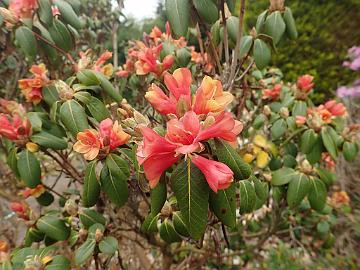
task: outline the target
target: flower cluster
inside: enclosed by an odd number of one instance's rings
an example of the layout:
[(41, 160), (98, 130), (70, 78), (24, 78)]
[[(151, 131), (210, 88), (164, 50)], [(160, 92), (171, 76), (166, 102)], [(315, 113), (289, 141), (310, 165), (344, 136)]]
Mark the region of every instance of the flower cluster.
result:
[(204, 52), (203, 54), (195, 51), (195, 47), (191, 46), (193, 47), (190, 47), (191, 51), (191, 61), (195, 63), (195, 64), (202, 65), (204, 68), (204, 72), (206, 73), (210, 73), (213, 71), (214, 67), (213, 63), (210, 60), (208, 53)]
[(77, 133), (77, 141), (72, 148), (77, 152), (83, 154), (86, 160), (92, 160), (99, 156), (99, 158), (104, 157), (111, 151), (124, 144), (130, 139), (130, 135), (124, 132), (122, 128), (117, 121), (113, 122), (110, 118), (108, 118), (100, 122), (99, 127), (99, 131), (94, 129), (86, 129), (85, 131)]
[(228, 92), (224, 92), (220, 81), (215, 80), (208, 76), (205, 76), (200, 86), (197, 90), (194, 97), (192, 96), (190, 88), (192, 82), (192, 78), (190, 70), (186, 68), (181, 68), (174, 71), (173, 75), (166, 73), (164, 76), (164, 82), (169, 92), (169, 96), (164, 93), (159, 86), (152, 84), (145, 95), (145, 97), (156, 110), (161, 114), (165, 115), (172, 114), (179, 117), (183, 116), (185, 112), (191, 110), (199, 115), (211, 113), (219, 113), (224, 111), (225, 107), (231, 103), (233, 99), (233, 95)]
[(19, 19), (25, 19), (32, 18), (32, 16), (34, 12), (38, 7), (38, 5), (37, 0), (10, 0), (9, 3), (9, 10)]
[(274, 101), (278, 99), (280, 95), (282, 87), (282, 85), (280, 84), (275, 84), (273, 88), (271, 89), (268, 88), (263, 90), (263, 94), (262, 98), (264, 99), (268, 99), (272, 101)]
[(0, 99), (0, 137), (2, 136), (10, 140), (14, 141), (18, 141), (27, 140), (27, 139), (31, 133), (31, 126), (30, 121), (26, 118), (26, 114), (25, 110), (23, 106), (14, 101), (10, 101), (2, 99)]
[(309, 75), (302, 75), (304, 76), (300, 76), (297, 80), (295, 91), (295, 97), (298, 99), (305, 100), (312, 89), (313, 89), (314, 85), (313, 81), (314, 77)]
[(89, 49), (87, 51), (78, 53), (80, 54), (80, 59), (76, 65), (74, 70), (78, 71), (84, 69), (91, 69), (93, 70), (101, 73), (108, 77), (112, 76), (113, 72), (113, 65), (110, 63), (105, 65), (105, 64), (108, 60), (112, 58), (112, 53), (108, 51), (106, 51), (100, 55), (100, 57), (95, 61), (93, 61), (92, 51), (93, 50)]
[(46, 74), (47, 72), (46, 68), (44, 64), (40, 64), (38, 65), (33, 65), (30, 69), (30, 71), (33, 75), (33, 77), (31, 78), (22, 79), (18, 81), (19, 85), (19, 87), (24, 95), (26, 99), (26, 101), (31, 102), (35, 104), (38, 104), (42, 99), (42, 88), (47, 85), (50, 81)]
[(165, 137), (161, 136), (153, 130), (147, 127), (141, 127), (143, 139), (138, 148), (137, 153), (137, 159), (140, 165), (143, 165), (145, 174), (150, 183), (150, 187), (154, 188), (157, 184), (164, 171), (181, 159), (183, 155), (202, 171), (211, 189), (216, 192), (220, 189), (224, 189), (228, 187), (233, 180), (233, 173), (230, 168), (224, 164), (217, 161), (211, 160), (199, 155), (205, 149), (204, 142), (213, 138), (220, 138), (229, 142), (235, 142), (238, 134), (242, 131), (243, 126), (241, 122), (235, 120), (230, 112), (225, 112), (225, 107), (232, 101), (233, 97), (229, 92), (224, 92), (220, 81), (214, 80), (209, 77), (205, 77), (197, 91), (193, 97), (190, 90), (192, 80), (190, 70), (183, 68), (175, 71), (173, 75), (167, 74), (164, 77), (165, 84), (169, 90), (170, 96), (167, 96), (157, 85), (153, 84), (146, 95), (147, 99), (158, 112), (165, 115), (171, 116), (171, 118), (167, 123), (167, 127)]

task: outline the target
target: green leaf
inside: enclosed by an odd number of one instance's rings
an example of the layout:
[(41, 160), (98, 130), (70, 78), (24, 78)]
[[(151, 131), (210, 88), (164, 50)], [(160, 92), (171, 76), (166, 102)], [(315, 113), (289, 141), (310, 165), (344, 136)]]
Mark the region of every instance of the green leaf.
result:
[(253, 37), (249, 35), (245, 35), (247, 36), (243, 36), (241, 39), (239, 51), (239, 58), (243, 58), (244, 57), (248, 54), (250, 50), (252, 45), (253, 45)]
[[(120, 207), (124, 205), (127, 201), (128, 197), (128, 186), (127, 182), (128, 176), (127, 172), (118, 166), (115, 160), (115, 155), (109, 155), (106, 159), (106, 164), (103, 168), (100, 175), (101, 187), (106, 194), (113, 203)], [(126, 162), (122, 160), (123, 166), (127, 166)]]
[(83, 85), (88, 86), (100, 85), (100, 81), (94, 71), (88, 69), (85, 69), (78, 71), (76, 75), (77, 78)]
[(245, 162), (244, 162), (240, 156), (233, 147), (230, 146), (226, 141), (219, 139), (215, 139), (216, 153), (217, 156), (219, 161), (227, 165), (233, 171), (235, 179), (238, 180), (246, 179), (250, 176), (251, 172), (251, 167)]
[(44, 233), (43, 233), (36, 228), (32, 227), (29, 227), (27, 231), (24, 239), (25, 245), (26, 246), (32, 246), (30, 245), (34, 242), (39, 242), (43, 240), (44, 238)]
[(141, 227), (141, 231), (145, 233), (156, 232), (157, 232), (157, 222), (160, 215), (160, 214), (149, 213), (147, 217), (145, 219)]
[(61, 150), (66, 149), (68, 145), (67, 142), (63, 139), (55, 136), (45, 131), (41, 131), (41, 132), (35, 134), (30, 137), (30, 140), (35, 143), (36, 143), (45, 148), (48, 148), (56, 150)]
[(7, 163), (10, 168), (17, 178), (21, 178), (20, 177), (19, 171), (17, 165), (18, 161), (17, 156), (17, 150), (19, 150), (15, 147), (9, 151), (7, 158)]
[(173, 225), (171, 221), (170, 220), (166, 218), (161, 225), (159, 231), (160, 236), (163, 240), (169, 244), (175, 242), (179, 242), (182, 240), (175, 230)]
[(65, 1), (61, 0), (54, 0), (54, 4), (59, 8), (60, 12), (60, 18), (72, 26), (77, 29), (80, 29), (82, 26), (82, 24), (80, 20), (78, 15), (75, 12), (70, 4)]
[(188, 30), (189, 22), (189, 15), (190, 11), (189, 2), (188, 0), (166, 0), (165, 3), (165, 7), (167, 19), (169, 20), (171, 27), (172, 30), (177, 37), (184, 36), (185, 36)]
[(285, 23), (281, 15), (280, 11), (275, 11), (268, 16), (267, 17), (265, 21), (265, 26), (264, 31), (265, 33), (273, 38), (275, 45), (279, 42), (285, 31), (286, 27)]
[(43, 100), (50, 106), (52, 106), (55, 102), (59, 100), (59, 95), (57, 90), (55, 86), (53, 85), (47, 85), (49, 86), (45, 86), (42, 88), (42, 92)]
[(207, 23), (212, 24), (219, 19), (219, 12), (217, 7), (212, 1), (204, 0), (193, 0), (193, 3), (196, 9), (199, 14)]
[(15, 32), (15, 36), (16, 40), (19, 45), (21, 50), (25, 55), (31, 63), (33, 61), (37, 53), (37, 45), (35, 37), (31, 30), (27, 27), (25, 26), (21, 26), (17, 28)]
[(100, 193), (100, 184), (98, 179), (96, 175), (96, 169), (97, 161), (93, 161), (89, 163), (88, 163), (86, 167), (85, 174), (83, 190), (82, 197), (82, 202), (83, 206), (88, 207), (94, 206), (96, 203), (99, 197)]
[(99, 122), (100, 122), (105, 119), (110, 117), (110, 114), (103, 102), (98, 99), (94, 97), (91, 97), (89, 103), (86, 104), (87, 109), (88, 109), (93, 117)]
[(107, 94), (113, 99), (117, 102), (121, 102), (122, 98), (122, 97), (118, 91), (116, 91), (116, 90), (108, 79), (102, 73), (98, 72), (96, 74), (102, 88), (106, 94)]
[(306, 102), (302, 101), (295, 101), (295, 103), (292, 109), (292, 116), (306, 116), (307, 114), (307, 106)]
[(329, 187), (335, 182), (337, 177), (336, 174), (333, 173), (329, 171), (318, 168), (316, 168), (316, 171), (320, 178), (324, 183), (327, 187)]
[(311, 151), (307, 154), (306, 153), (306, 158), (312, 165), (316, 163), (320, 160), (321, 160), (323, 149), (324, 151), (324, 148), (322, 140), (320, 136), (317, 136), (316, 142), (315, 142)]
[(189, 237), (189, 233), (187, 227), (185, 223), (184, 218), (180, 211), (177, 211), (172, 213), (174, 215), (172, 215), (174, 230), (175, 228), (176, 232), (185, 237)]
[(271, 130), (271, 134), (273, 139), (275, 140), (278, 139), (284, 135), (287, 129), (287, 125), (285, 120), (283, 119), (278, 119), (272, 126), (270, 130)]
[(54, 201), (54, 197), (50, 192), (46, 191), (38, 197), (36, 199), (39, 204), (43, 206), (47, 206), (51, 205)]
[(89, 103), (90, 103), (90, 101), (92, 97), (90, 93), (85, 91), (79, 91), (74, 94), (74, 98), (79, 101), (85, 105)]
[(230, 16), (226, 21), (227, 25), (227, 28), (228, 36), (233, 43), (236, 43), (237, 35), (239, 24), (239, 18), (234, 16)]
[(256, 200), (256, 196), (255, 189), (253, 185), (250, 181), (246, 180), (244, 180), (239, 182), (240, 200), (240, 214), (249, 213), (254, 209), (255, 204)]
[(84, 109), (77, 101), (73, 100), (69, 100), (65, 102), (61, 106), (60, 110), (60, 114), (61, 120), (64, 125), (71, 133), (75, 138), (77, 134), (77, 133), (89, 128), (87, 117)]
[(37, 228), (47, 236), (52, 238), (53, 239), (58, 241), (62, 241), (68, 239), (70, 235), (70, 228), (66, 225), (64, 221), (53, 215), (45, 215), (38, 220), (36, 224)]
[(210, 195), (209, 199), (210, 207), (219, 220), (224, 224), (232, 228), (234, 228), (236, 224), (236, 194), (235, 183), (232, 183), (230, 187), (224, 190), (220, 190), (216, 193), (210, 190)]
[(354, 161), (359, 151), (359, 147), (357, 143), (355, 142), (346, 142), (348, 141), (344, 142), (342, 150), (343, 151), (343, 155), (346, 161), (350, 162)]
[(268, 11), (269, 10), (266, 10), (264, 11), (259, 15), (257, 19), (256, 25), (255, 29), (256, 28), (257, 33), (261, 33), (263, 30), (265, 21)]
[(70, 51), (73, 47), (73, 39), (69, 31), (65, 25), (58, 19), (54, 19), (53, 22), (52, 27), (51, 25), (48, 29), (50, 34), (53, 40), (57, 46), (66, 52)]
[(291, 155), (284, 155), (283, 160), (283, 164), (285, 167), (294, 168), (296, 167), (297, 163), (297, 162), (296, 158)]
[(45, 270), (69, 270), (71, 269), (70, 262), (65, 256), (61, 255), (57, 255), (53, 257), (51, 262), (49, 264), (48, 263), (44, 269)]
[(23, 180), (26, 186), (30, 188), (34, 188), (38, 185), (41, 184), (41, 173), (40, 164), (35, 155), (27, 150), (23, 150), (23, 151), (19, 153), (18, 157), (17, 166), (20, 176), (21, 180)]
[(337, 159), (338, 153), (337, 149), (337, 145), (330, 133), (330, 127), (326, 126), (321, 129), (321, 137), (324, 145), (326, 149), (329, 153), (331, 157), (335, 160)]
[(163, 175), (158, 183), (155, 188), (150, 191), (151, 205), (151, 213), (156, 214), (158, 214), (162, 209), (162, 208), (166, 201), (167, 197), (167, 191), (165, 179), (165, 175)]
[(101, 252), (107, 254), (112, 255), (117, 251), (118, 247), (118, 243), (117, 239), (111, 236), (106, 236), (99, 244), (99, 248)]
[(306, 154), (310, 153), (314, 146), (317, 141), (318, 135), (313, 129), (307, 129), (302, 135), (300, 139), (300, 148), (302, 152), (302, 153)]
[(287, 201), (288, 205), (292, 208), (300, 204), (303, 199), (307, 195), (310, 188), (310, 184), (308, 176), (302, 173), (298, 173), (294, 176), (293, 176), (291, 181), (289, 184), (287, 192)]
[(289, 7), (285, 7), (285, 11), (283, 17), (284, 21), (286, 25), (286, 32), (287, 36), (291, 39), (296, 39), (298, 36), (298, 34), (295, 21), (293, 17), (291, 9)]
[(5, 260), (1, 263), (0, 264), (0, 269), (3, 270), (13, 270), (13, 267), (10, 261)]
[(49, 26), (52, 24), (53, 18), (51, 6), (51, 4), (49, 0), (38, 0), (39, 10), (38, 8), (38, 13), (40, 21)]
[(277, 186), (285, 185), (285, 184), (289, 183), (292, 179), (297, 173), (294, 169), (285, 167), (275, 171), (272, 173), (272, 177), (271, 184)]
[(257, 130), (261, 129), (262, 128), (264, 124), (267, 119), (267, 117), (263, 114), (262, 113), (260, 114), (254, 119), (252, 127)]
[(82, 264), (89, 259), (92, 255), (94, 251), (96, 244), (96, 243), (95, 239), (91, 238), (88, 237), (86, 241), (77, 249), (75, 251), (75, 264), (80, 265)]
[(191, 59), (191, 55), (190, 51), (186, 48), (183, 48), (176, 50), (176, 62), (179, 67), (187, 67), (187, 66)]
[(187, 161), (183, 161), (176, 167), (171, 176), (171, 185), (177, 199), (178, 204), (191, 237), (197, 240), (202, 236), (205, 230), (207, 222), (209, 187), (201, 171), (188, 159)]
[(317, 211), (319, 211), (319, 212), (323, 210), (326, 204), (327, 194), (327, 192), (325, 184), (319, 179), (314, 178), (316, 179), (311, 179), (310, 182), (311, 183), (308, 195), (308, 199), (312, 208)]
[(271, 59), (271, 51), (268, 45), (263, 40), (259, 39), (255, 39), (253, 51), (253, 55), (254, 57), (255, 63), (258, 69), (264, 69), (269, 63)]
[(79, 216), (81, 222), (86, 229), (90, 227), (95, 224), (100, 224), (104, 225), (106, 224), (106, 220), (103, 215), (92, 209), (83, 209)]

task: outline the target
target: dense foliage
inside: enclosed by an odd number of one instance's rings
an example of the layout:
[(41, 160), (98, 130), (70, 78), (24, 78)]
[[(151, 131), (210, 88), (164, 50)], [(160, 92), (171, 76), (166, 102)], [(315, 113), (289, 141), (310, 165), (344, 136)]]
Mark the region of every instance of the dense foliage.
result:
[[(355, 218), (348, 194), (334, 185), (337, 179), (335, 168), (338, 161), (354, 162), (359, 151), (357, 134), (360, 126), (347, 121), (347, 109), (339, 100), (331, 99), (315, 105), (312, 96), (316, 82), (313, 76), (299, 74), (294, 81), (287, 81), (279, 69), (268, 67), (275, 52), (285, 44), (300, 42), (292, 9), (279, 0), (271, 0), (248, 30), (244, 26), (245, 0), (238, 5), (232, 0), (166, 0), (165, 7), (167, 22), (160, 28), (155, 26), (140, 39), (118, 44), (118, 35), (121, 30), (122, 0), (113, 7), (110, 2), (50, 0), (10, 0), (0, 10), (3, 19), (7, 65), (2, 71), (3, 80), (17, 71), (0, 100), (0, 129), (2, 156), (11, 172), (8, 183), (9, 191), (4, 191), (9, 215), (23, 224), (26, 232), (20, 243), (11, 237), (0, 238), (0, 264), (3, 269), (64, 269), (81, 268), (107, 269), (118, 265), (124, 269), (136, 264), (135, 268), (150, 268), (150, 255), (155, 269), (215, 267), (226, 268), (250, 265), (276, 269), (280, 259), (287, 266), (300, 268), (312, 254), (327, 253), (336, 241), (334, 228), (347, 225)], [(8, 63), (10, 56), (27, 63), (27, 70), (20, 72), (14, 63)], [(278, 243), (260, 264), (256, 259), (272, 242)], [(358, 258), (346, 257), (339, 267), (356, 265)], [(301, 262), (288, 259), (302, 253)], [(126, 245), (135, 245), (128, 257)], [(124, 53), (124, 62), (119, 65), (120, 53)], [(143, 256), (133, 256), (141, 247)], [(348, 241), (348, 246), (358, 247), (356, 242)], [(287, 246), (302, 249), (286, 251)], [(20, 98), (15, 93), (14, 88), (19, 88)], [(332, 262), (320, 261), (325, 267)]]

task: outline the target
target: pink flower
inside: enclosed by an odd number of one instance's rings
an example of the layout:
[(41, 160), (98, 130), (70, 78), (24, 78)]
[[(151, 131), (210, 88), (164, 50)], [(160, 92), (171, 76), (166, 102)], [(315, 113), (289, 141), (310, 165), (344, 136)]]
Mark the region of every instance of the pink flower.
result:
[(92, 129), (87, 129), (77, 134), (77, 141), (72, 148), (77, 152), (83, 154), (86, 160), (92, 160), (96, 158), (101, 150), (106, 154), (111, 151), (124, 144), (130, 139), (130, 135), (124, 132), (122, 128), (116, 120), (114, 124), (111, 119), (108, 118), (100, 122), (99, 127), (99, 131)]
[(120, 77), (121, 78), (127, 78), (129, 75), (129, 71), (125, 70), (120, 70), (116, 72), (116, 76)]
[(295, 122), (297, 126), (300, 126), (305, 124), (307, 119), (306, 118), (305, 116), (296, 116)]
[(54, 6), (51, 6), (52, 14), (54, 16), (59, 16), (61, 14), (59, 9), (56, 5), (52, 5)]
[(265, 89), (263, 92), (263, 99), (271, 99), (273, 101), (278, 99), (280, 95), (282, 87), (282, 85), (281, 84), (277, 84), (272, 88), (274, 89)]
[(120, 146), (126, 143), (130, 139), (130, 135), (124, 132), (122, 128), (119, 124), (118, 121), (113, 122), (109, 117), (101, 122), (99, 126), (100, 132), (101, 138), (102, 136), (104, 146), (109, 145), (111, 151), (112, 150), (113, 150), (119, 146)]
[(297, 81), (297, 85), (298, 89), (303, 91), (307, 93), (311, 91), (311, 90), (314, 86), (313, 79), (315, 77), (308, 75), (302, 75), (304, 76), (300, 76)]
[(149, 87), (149, 88), (145, 95), (145, 97), (150, 104), (160, 113), (165, 115), (170, 114), (176, 114), (176, 109), (177, 103), (176, 98), (172, 96), (168, 97), (157, 85), (153, 84)]
[(179, 160), (179, 157), (175, 156), (175, 150), (177, 146), (170, 143), (163, 137), (159, 135), (151, 129), (146, 127), (142, 127), (141, 132), (143, 136), (143, 142), (138, 146), (137, 155), (137, 159), (140, 165), (143, 165), (146, 178), (149, 180), (150, 187), (153, 188), (156, 186), (163, 172), (170, 167)]
[(32, 18), (32, 16), (34, 12), (38, 7), (37, 0), (10, 0), (9, 3), (9, 10), (13, 13), (19, 18), (21, 19), (25, 19)]
[(334, 116), (344, 116), (346, 113), (346, 108), (342, 103), (338, 103), (334, 100), (330, 100), (324, 104), (324, 107)]
[(17, 114), (13, 115), (12, 117), (9, 115), (4, 114), (0, 114), (0, 135), (5, 137), (13, 141), (25, 139), (30, 135), (31, 131), (31, 125), (29, 120), (27, 119), (23, 119)]
[(220, 162), (210, 160), (198, 155), (194, 155), (191, 159), (192, 163), (197, 166), (204, 175), (209, 186), (216, 193), (218, 190), (225, 189), (229, 187), (233, 181), (233, 173), (231, 169), (226, 165)]
[(10, 205), (10, 209), (14, 212), (21, 218), (25, 220), (29, 220), (31, 218), (29, 217), (30, 211), (29, 207), (26, 203), (20, 202), (11, 202)]

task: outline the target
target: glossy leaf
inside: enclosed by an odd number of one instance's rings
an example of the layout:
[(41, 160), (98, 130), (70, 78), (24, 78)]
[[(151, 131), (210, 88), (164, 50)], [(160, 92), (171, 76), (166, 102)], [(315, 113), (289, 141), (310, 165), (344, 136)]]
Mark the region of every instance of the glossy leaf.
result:
[(29, 60), (31, 62), (33, 61), (37, 53), (37, 45), (35, 37), (31, 30), (27, 27), (25, 26), (21, 26), (17, 28), (15, 32), (15, 36), (16, 40), (19, 45), (21, 50)]
[(53, 257), (50, 263), (49, 263), (45, 266), (44, 270), (70, 270), (71, 268), (70, 262), (65, 256), (61, 255), (57, 255)]
[(57, 46), (66, 52), (70, 51), (73, 47), (73, 40), (71, 35), (69, 31), (65, 25), (58, 19), (54, 19), (52, 26), (50, 26), (48, 30), (53, 40)]
[(306, 102), (302, 101), (296, 101), (293, 107), (292, 112), (292, 116), (306, 116), (307, 114), (307, 106)]
[(265, 33), (273, 38), (275, 45), (279, 42), (285, 31), (286, 27), (285, 23), (281, 15), (280, 11), (274, 11), (268, 16), (267, 17), (265, 21), (264, 30)]
[(90, 99), (90, 100), (86, 105), (87, 108), (90, 112), (93, 117), (99, 122), (100, 122), (105, 119), (110, 117), (110, 115), (109, 111), (106, 107), (103, 102), (96, 98), (92, 96)]
[(96, 244), (96, 243), (95, 239), (91, 238), (88, 237), (86, 241), (77, 249), (75, 251), (75, 264), (80, 265), (87, 261), (92, 255), (94, 251)]
[(117, 102), (121, 102), (122, 98), (122, 97), (118, 91), (116, 90), (112, 84), (102, 73), (98, 72), (96, 74), (100, 82), (100, 84), (105, 93), (107, 94)]
[(295, 21), (293, 17), (291, 9), (289, 7), (285, 7), (285, 11), (283, 17), (284, 21), (286, 25), (286, 32), (287, 36), (291, 39), (296, 39), (298, 36), (298, 34)]
[(167, 196), (167, 191), (165, 179), (165, 176), (163, 175), (158, 183), (155, 188), (154, 188), (150, 191), (151, 205), (151, 213), (156, 214), (158, 214), (162, 209), (164, 204), (165, 204)]
[(316, 179), (310, 179), (310, 187), (308, 195), (308, 199), (312, 208), (317, 211), (322, 211), (326, 204), (327, 194), (326, 187), (324, 183), (319, 179), (314, 178)]
[(189, 232), (192, 237), (197, 240), (202, 236), (206, 228), (208, 208), (209, 187), (203, 175), (199, 169), (188, 160), (182, 162), (176, 167), (171, 176), (171, 181), (172, 189), (174, 192), (181, 212), (183, 216)]
[(235, 188), (236, 184), (232, 183), (230, 187), (224, 190), (220, 190), (216, 193), (210, 190), (210, 195), (209, 199), (210, 207), (219, 220), (224, 224), (232, 228), (236, 226), (236, 190)]
[(50, 106), (52, 106), (55, 102), (59, 100), (59, 95), (57, 90), (55, 86), (53, 85), (49, 85), (42, 88), (42, 92), (43, 100)]
[(253, 51), (253, 55), (254, 57), (255, 63), (258, 69), (264, 69), (269, 63), (271, 59), (271, 51), (269, 47), (263, 40), (259, 39), (255, 39)]
[(193, 3), (198, 13), (207, 23), (212, 24), (219, 19), (219, 12), (217, 6), (212, 1), (204, 0), (193, 0)]
[(285, 120), (283, 119), (279, 119), (273, 124), (270, 130), (271, 132), (272, 137), (274, 140), (278, 139), (284, 135), (287, 129), (287, 125)]
[(303, 199), (307, 195), (310, 188), (310, 184), (309, 179), (305, 174), (301, 173), (297, 173), (294, 177), (293, 175), (291, 182), (289, 184), (287, 192), (287, 201), (288, 205), (292, 208), (300, 204)]
[(54, 197), (50, 192), (46, 191), (38, 197), (36, 199), (39, 204), (43, 206), (47, 206), (51, 205), (54, 201)]
[(313, 129), (307, 129), (302, 135), (300, 139), (300, 148), (302, 153), (306, 154), (310, 153), (313, 148), (314, 145), (317, 141), (318, 136)]
[(30, 140), (35, 143), (36, 143), (42, 147), (57, 150), (61, 150), (66, 149), (68, 145), (66, 141), (63, 139), (55, 136), (45, 131), (41, 131), (41, 132), (35, 134), (30, 137)]
[(18, 154), (18, 157), (17, 166), (20, 176), (21, 180), (23, 180), (26, 186), (30, 188), (34, 188), (38, 185), (41, 184), (41, 173), (40, 164), (34, 154), (27, 150), (24, 150)]
[(64, 125), (70, 132), (75, 138), (77, 134), (77, 133), (89, 128), (87, 117), (84, 109), (77, 101), (73, 100), (69, 100), (65, 102), (61, 106), (60, 110), (60, 114), (61, 120)]
[(81, 222), (85, 228), (88, 228), (95, 224), (100, 224), (105, 225), (106, 223), (106, 219), (101, 214), (96, 211), (92, 209), (83, 209), (79, 216)]
[(345, 160), (350, 162), (354, 161), (359, 151), (359, 147), (357, 143), (355, 142), (344, 142), (342, 150), (343, 151), (343, 155), (345, 159)]
[(53, 239), (58, 241), (62, 241), (68, 239), (70, 235), (70, 229), (65, 223), (65, 222), (54, 215), (45, 215), (38, 220), (36, 224), (36, 227), (47, 236), (52, 238)]
[(40, 21), (49, 26), (52, 24), (53, 18), (51, 6), (50, 0), (38, 0), (38, 4), (39, 8), (38, 10), (38, 14)]
[(82, 197), (82, 202), (83, 206), (88, 207), (94, 206), (96, 203), (99, 197), (100, 193), (100, 184), (98, 179), (96, 175), (96, 169), (97, 161), (93, 161), (89, 163), (88, 163), (86, 167), (85, 174), (83, 190)]
[(158, 228), (157, 227), (157, 222), (160, 214), (149, 213), (146, 217), (141, 227), (141, 231), (145, 233), (156, 232), (157, 232)]
[(117, 251), (118, 247), (118, 243), (117, 239), (111, 236), (106, 236), (99, 244), (99, 248), (101, 252), (110, 255), (112, 255)]
[(100, 81), (94, 71), (88, 69), (85, 69), (78, 71), (76, 74), (77, 79), (81, 82), (81, 84), (88, 86), (93, 86), (100, 85)]
[(335, 160), (337, 159), (338, 153), (337, 149), (337, 145), (330, 133), (330, 127), (323, 127), (321, 130), (321, 137), (324, 145), (326, 149), (329, 153), (331, 157)]
[(176, 232), (172, 223), (169, 219), (165, 219), (162, 223), (159, 230), (160, 237), (166, 242), (169, 244), (175, 242), (179, 242), (182, 240), (180, 236)]
[(246, 56), (249, 52), (253, 43), (253, 37), (249, 35), (248, 35), (241, 37), (239, 57), (242, 58)]
[(316, 171), (321, 180), (322, 181), (323, 181), (326, 186), (329, 187), (333, 184), (336, 180), (337, 179), (336, 174), (333, 173), (324, 169), (318, 168), (316, 168)]
[(60, 13), (60, 18), (72, 26), (77, 29), (80, 29), (82, 26), (82, 24), (80, 20), (78, 15), (76, 14), (71, 5), (67, 2), (63, 0), (54, 0), (53, 4), (54, 3), (59, 9)]
[(290, 182), (297, 173), (294, 169), (285, 167), (283, 168), (282, 168), (273, 172), (272, 175), (271, 185), (279, 186), (284, 185)]
[(249, 213), (254, 209), (256, 200), (256, 196), (255, 189), (253, 185), (250, 181), (247, 180), (239, 181), (240, 204), (240, 214)]
[(183, 217), (180, 211), (176, 211), (175, 213), (174, 211), (172, 217), (174, 229), (176, 230), (176, 232), (185, 237), (189, 237), (189, 233)]
[(256, 24), (256, 29), (257, 33), (261, 33), (263, 30), (265, 21), (268, 11), (266, 10), (264, 11), (258, 16)]
[(17, 155), (17, 149), (18, 148), (14, 147), (9, 152), (7, 156), (7, 163), (10, 168), (17, 178), (21, 178), (20, 177), (19, 171), (17, 165), (18, 160)]
[(227, 165), (233, 171), (235, 179), (238, 180), (246, 179), (250, 176), (251, 172), (251, 167), (245, 162), (243, 160), (233, 147), (231, 147), (228, 143), (223, 140), (219, 139), (215, 140), (216, 153), (219, 160), (221, 162)]
[(175, 35), (179, 37), (181, 36), (185, 36), (188, 30), (189, 22), (189, 15), (190, 11), (189, 2), (188, 0), (166, 0), (165, 3), (165, 7), (167, 19), (169, 20), (171, 27), (171, 28)]

